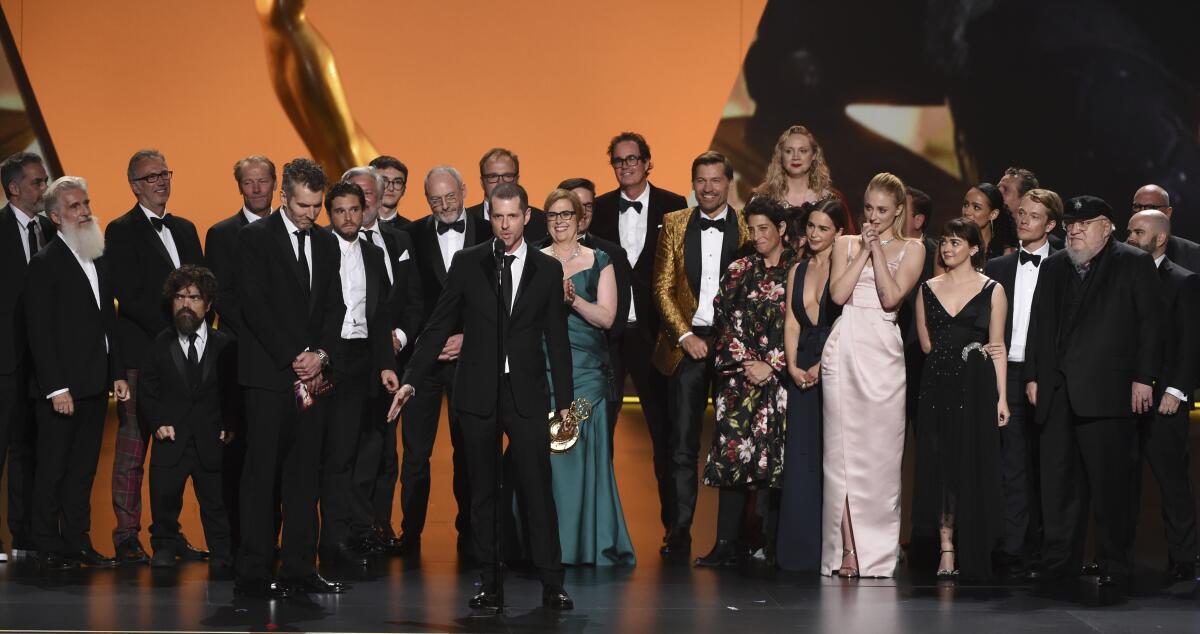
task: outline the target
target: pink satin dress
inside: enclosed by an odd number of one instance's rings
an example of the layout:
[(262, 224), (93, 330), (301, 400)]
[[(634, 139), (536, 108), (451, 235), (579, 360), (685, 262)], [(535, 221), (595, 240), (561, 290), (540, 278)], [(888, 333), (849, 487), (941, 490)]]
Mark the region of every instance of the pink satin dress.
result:
[[(906, 371), (901, 334), (896, 324), (896, 313), (883, 311), (876, 288), (874, 268), (867, 262), (839, 319), (835, 322), (822, 353), (821, 376), (823, 387), (824, 450), (823, 530), (821, 572), (827, 576), (841, 567), (843, 551), (841, 524), (848, 500), (860, 575), (866, 577), (893, 577), (897, 565), (900, 523), (901, 471), (905, 434)], [(894, 276), (911, 243), (907, 242), (888, 267)]]

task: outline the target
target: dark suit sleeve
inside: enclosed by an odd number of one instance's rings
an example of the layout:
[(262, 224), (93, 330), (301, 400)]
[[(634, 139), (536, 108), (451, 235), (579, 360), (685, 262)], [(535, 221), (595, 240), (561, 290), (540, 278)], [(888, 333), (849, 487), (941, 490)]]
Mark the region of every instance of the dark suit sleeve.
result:
[(1029, 323), (1027, 328), (1023, 382), (1027, 383), (1038, 381), (1038, 366), (1043, 354), (1053, 354), (1053, 350), (1043, 350), (1044, 345), (1053, 345), (1053, 332), (1056, 328), (1055, 303), (1055, 294), (1053, 290), (1053, 283), (1056, 275), (1055, 263), (1047, 261), (1042, 272), (1039, 276), (1031, 303)]
[(221, 419), (220, 431), (241, 429), (245, 428), (237, 422), (243, 415), (242, 405), (243, 401), (242, 393), (238, 381), (237, 340), (232, 338), (222, 349), (220, 355), (217, 359), (218, 385), (220, 397)]
[(1200, 354), (1200, 337), (1197, 333), (1195, 319), (1200, 313), (1200, 275), (1187, 275), (1178, 293), (1177, 303), (1173, 313), (1168, 318), (1166, 346), (1176, 350), (1172, 355), (1174, 362), (1168, 367), (1162, 380), (1164, 387), (1176, 388), (1190, 397), (1196, 387), (1197, 365), (1197, 358)]
[(459, 251), (454, 255), (444, 288), (426, 324), (415, 345), (415, 349), (401, 383), (415, 386), (428, 374), (449, 337), (454, 334), (455, 326), (461, 321), (461, 310), (465, 288), (466, 269), (469, 265), (462, 256), (464, 251)]
[(162, 372), (160, 366), (164, 361), (161, 357), (162, 348), (157, 339), (152, 344), (138, 375), (138, 404), (141, 409), (141, 415), (145, 420), (140, 422), (142, 428), (152, 433), (162, 426), (172, 424), (167, 419), (163, 410), (162, 393)]
[(52, 264), (48, 257), (34, 257), (29, 265), (25, 303), (28, 337), (36, 374), (38, 386), (42, 391), (37, 398), (43, 398), (50, 393), (68, 386), (57, 356), (56, 345), (57, 338), (51, 320), (54, 310), (57, 289), (52, 272)]
[[(108, 362), (109, 382), (126, 379), (125, 367), (116, 326), (117, 319), (111, 291), (105, 293), (102, 289), (101, 304), (101, 311), (104, 322), (104, 328), (108, 344)], [(100, 267), (107, 266), (107, 262), (97, 261), (97, 276), (101, 275)], [(107, 279), (112, 280), (111, 269), (105, 275)], [(110, 286), (113, 281), (109, 281)]]
[[(549, 354), (549, 362), (553, 385), (556, 407), (560, 409), (567, 407), (574, 400), (573, 391), (572, 363), (563, 297), (563, 287), (561, 283), (552, 283), (542, 312), (542, 327)], [(563, 278), (561, 263), (552, 260), (552, 279), (557, 282)]]
[(401, 328), (408, 339), (408, 345), (412, 345), (418, 334), (424, 307), (419, 273), (416, 268), (416, 254), (413, 248), (413, 241), (408, 232), (398, 230), (395, 235), (398, 251), (408, 254), (408, 258), (395, 264), (395, 282), (389, 303), (391, 307), (394, 328)]
[[(389, 301), (384, 301), (379, 308), (380, 316), (377, 326), (384, 326), (371, 328), (369, 324), (369, 338), (376, 370), (375, 375), (371, 380), (377, 382), (379, 373), (388, 369), (396, 371), (395, 358), (393, 354), (391, 328), (394, 321), (392, 307)], [(384, 264), (383, 258), (389, 257), (386, 250), (380, 250), (381, 257), (377, 258), (378, 265), (376, 268), (379, 279), (378, 284), (380, 289), (388, 289), (389, 282)], [(389, 298), (395, 292), (388, 292)]]
[(329, 283), (329, 288), (324, 306), (324, 312), (322, 324), (321, 340), (308, 345), (314, 351), (320, 348), (330, 354), (336, 349), (340, 340), (342, 324), (344, 320), (346, 308), (344, 302), (342, 291), (340, 273), (340, 254), (339, 247), (334, 243), (333, 260), (336, 264)]
[(1128, 280), (1132, 287), (1132, 298), (1136, 315), (1136, 322), (1130, 325), (1137, 330), (1138, 340), (1135, 373), (1135, 381), (1151, 386), (1162, 368), (1163, 334), (1165, 322), (1164, 317), (1165, 312), (1161, 282), (1152, 258), (1147, 254), (1139, 254), (1131, 263)]
[(129, 319), (140, 327), (152, 340), (164, 319), (161, 289), (144, 288), (144, 277), (140, 269), (136, 255), (136, 239), (134, 228), (123, 222), (115, 222), (109, 225), (105, 235), (106, 246), (105, 251), (111, 273), (114, 294), (119, 303), (122, 316)]
[(239, 328), (239, 318), (237, 306), (236, 283), (233, 264), (233, 247), (237, 232), (227, 230), (223, 233), (215, 226), (206, 233), (205, 264), (214, 274), (218, 280), (217, 295), (213, 306), (219, 316), (222, 329), (232, 330), (235, 334)]
[[(238, 235), (236, 246), (236, 266), (241, 273), (237, 289), (239, 303), (242, 307), (242, 323), (261, 343), (278, 368), (288, 367), (304, 349), (306, 336), (295, 331), (295, 320), (278, 320), (265, 298), (273, 296), (267, 290), (270, 284), (267, 273), (268, 245), (259, 243), (259, 237), (248, 231), (241, 231)], [(264, 239), (266, 234), (258, 231)], [(342, 304), (339, 296), (338, 305)]]

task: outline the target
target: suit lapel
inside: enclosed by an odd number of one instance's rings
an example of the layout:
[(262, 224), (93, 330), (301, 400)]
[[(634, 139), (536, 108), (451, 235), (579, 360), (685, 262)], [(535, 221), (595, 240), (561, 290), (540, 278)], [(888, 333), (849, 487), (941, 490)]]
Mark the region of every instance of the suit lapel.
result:
[[(179, 374), (180, 381), (194, 390), (195, 386), (191, 384), (188, 374), (187, 367), (187, 360), (181, 347), (178, 342), (177, 338), (173, 337), (169, 343), (170, 355)], [(208, 356), (209, 346), (206, 346), (205, 352), (205, 356)], [(211, 343), (211, 332), (209, 342)]]
[[(291, 238), (287, 233), (286, 228), (281, 218), (272, 216), (266, 220), (275, 224), (269, 228), (273, 241), (280, 250), (284, 258), (284, 262), (288, 262), (294, 278), (302, 292), (307, 296), (311, 294), (309, 285), (305, 283), (295, 251), (292, 245)], [(311, 242), (312, 236), (310, 231), (309, 241)], [(312, 249), (314, 255), (317, 249)]]
[(722, 275), (726, 266), (733, 261), (742, 243), (742, 237), (740, 231), (741, 226), (738, 220), (738, 212), (730, 205), (727, 209), (720, 262), (721, 271), (718, 274), (718, 278)]
[(515, 316), (524, 305), (521, 301), (530, 294), (527, 291), (531, 283), (536, 272), (537, 264), (535, 259), (532, 255), (532, 247), (527, 247), (526, 258), (523, 268), (520, 280), (515, 291), (512, 308), (510, 312), (511, 316)]
[[(368, 321), (373, 314), (378, 301), (380, 291), (378, 280), (378, 276), (367, 256), (367, 250), (360, 244), (360, 254), (362, 258), (366, 281), (366, 313)], [(364, 243), (366, 240), (359, 240)], [(385, 250), (385, 257), (387, 257)]]
[(489, 255), (480, 259), (479, 263), (485, 282), (485, 287), (489, 289), (494, 296), (498, 294), (497, 272), (495, 266), (495, 258), (489, 254)]
[(702, 234), (698, 220), (700, 216), (699, 207), (693, 209), (687, 222), (684, 238), (684, 264), (688, 282), (694, 296), (698, 297), (701, 280), (702, 268)]
[(437, 224), (436, 216), (430, 215), (427, 219), (427, 223), (425, 229), (425, 233), (428, 246), (426, 250), (429, 261), (429, 265), (434, 272), (440, 283), (444, 286), (448, 272), (442, 254), (440, 241), (436, 230)]
[[(139, 204), (131, 211), (135, 216), (135, 220), (144, 240), (148, 241), (159, 256), (163, 258), (164, 262), (172, 268), (174, 268), (174, 264), (159, 234), (154, 228), (149, 219), (142, 210)], [(176, 242), (177, 252), (180, 250)], [(175, 232), (172, 230), (173, 238)]]

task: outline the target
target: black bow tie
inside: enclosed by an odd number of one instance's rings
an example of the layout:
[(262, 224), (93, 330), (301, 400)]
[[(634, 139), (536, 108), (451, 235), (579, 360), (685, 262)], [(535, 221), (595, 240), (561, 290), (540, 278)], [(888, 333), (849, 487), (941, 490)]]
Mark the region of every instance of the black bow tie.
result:
[(1022, 265), (1026, 263), (1032, 263), (1035, 268), (1040, 266), (1040, 261), (1042, 260), (1042, 256), (1031, 253), (1024, 250), (1019, 251), (1019, 264)]
[(440, 221), (437, 222), (437, 232), (439, 236), (451, 230), (461, 233), (465, 232), (465, 224), (464, 219), (460, 219), (452, 223), (444, 223)]
[(152, 226), (156, 232), (161, 232), (167, 218), (169, 218), (171, 214), (165, 214), (162, 218), (151, 217), (149, 219)]
[(643, 204), (639, 201), (635, 201), (619, 198), (618, 204), (620, 213), (624, 213), (631, 208), (638, 213), (642, 212)]
[(701, 231), (712, 229), (723, 232), (725, 227), (724, 219), (718, 220), (714, 220), (702, 217), (699, 220)]

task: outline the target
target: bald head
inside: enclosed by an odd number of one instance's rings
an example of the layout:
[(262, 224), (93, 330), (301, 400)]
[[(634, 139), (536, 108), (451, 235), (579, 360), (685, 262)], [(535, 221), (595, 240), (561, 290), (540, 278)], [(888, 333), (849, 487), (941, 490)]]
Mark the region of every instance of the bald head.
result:
[(1135, 213), (1148, 210), (1159, 210), (1169, 218), (1172, 212), (1169, 195), (1165, 189), (1157, 185), (1149, 184), (1138, 189), (1134, 196), (1132, 203), (1132, 211)]
[(1150, 254), (1155, 258), (1164, 255), (1170, 234), (1170, 220), (1166, 214), (1157, 210), (1146, 210), (1135, 214), (1129, 219), (1127, 243), (1137, 247)]

